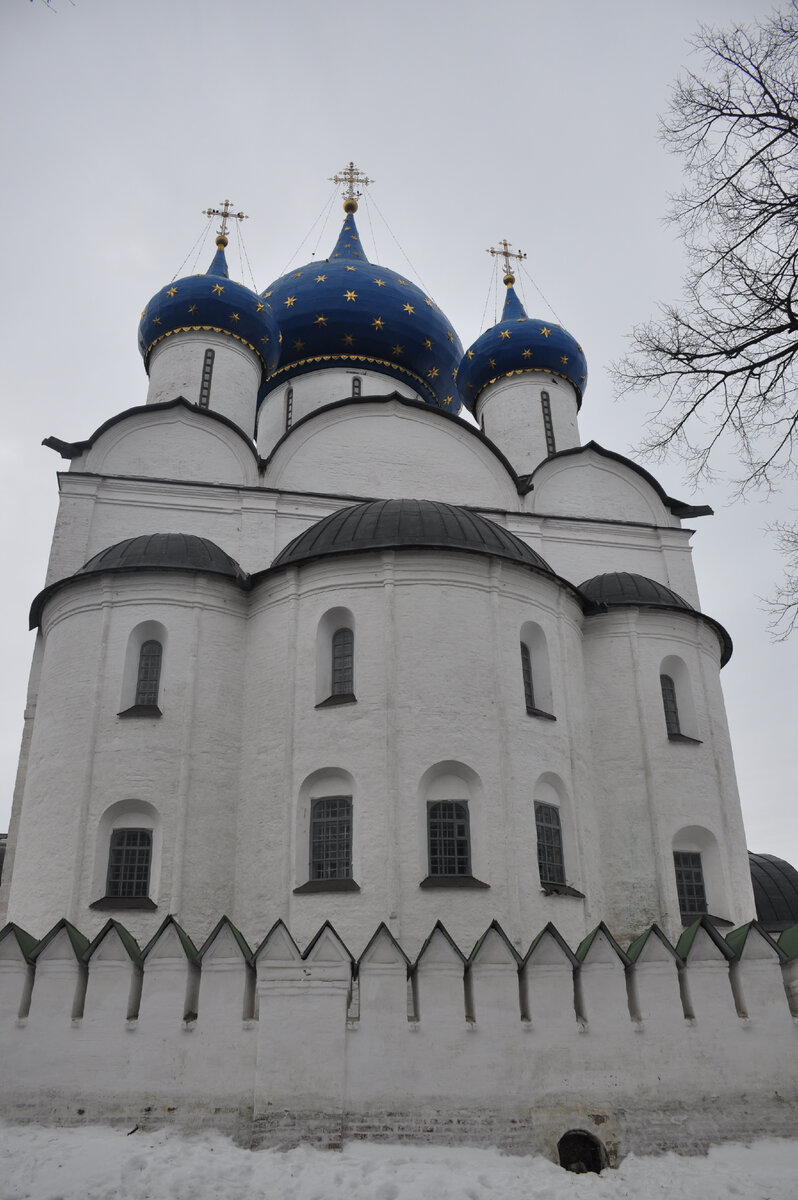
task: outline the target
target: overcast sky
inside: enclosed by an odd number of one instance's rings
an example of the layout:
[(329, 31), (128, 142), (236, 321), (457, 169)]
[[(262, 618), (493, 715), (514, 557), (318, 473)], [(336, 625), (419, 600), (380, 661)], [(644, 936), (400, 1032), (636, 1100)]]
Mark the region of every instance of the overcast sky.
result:
[[(574, 0), (556, 5), (535, 0), (372, 0), (333, 4), (319, 0), (54, 0), (55, 13), (40, 0), (3, 0), (0, 16), (4, 252), (2, 385), (3, 659), (5, 670), (0, 727), (0, 830), (7, 828), (33, 635), (26, 632), (28, 605), (43, 582), (57, 500), (56, 470), (66, 464), (39, 443), (48, 435), (81, 440), (115, 412), (145, 401), (146, 379), (135, 343), (139, 313), (152, 294), (174, 276), (206, 268), (213, 247), (208, 239), (199, 265), (186, 260), (206, 225), (201, 210), (228, 197), (247, 214), (243, 240), (258, 288), (314, 252), (320, 228), (293, 257), (332, 195), (328, 177), (352, 159), (376, 181), (358, 223), (370, 257), (421, 282), (446, 312), (466, 347), (495, 318), (488, 247), (504, 236), (528, 252), (526, 267), (555, 313), (586, 349), (590, 376), (581, 418), (582, 437), (631, 454), (649, 408), (644, 398), (614, 402), (606, 367), (623, 352), (630, 328), (679, 293), (683, 258), (675, 232), (661, 221), (681, 168), (657, 141), (657, 123), (699, 20), (724, 25), (770, 11), (751, 0)], [(723, 476), (691, 498), (676, 461), (651, 468), (670, 494), (712, 505), (717, 515), (695, 521), (694, 553), (703, 607), (731, 631), (736, 651), (723, 676), (750, 848), (798, 860), (794, 770), (798, 633), (788, 644), (769, 641), (763, 600), (779, 580), (780, 560), (765, 527), (794, 511), (792, 493), (732, 507)], [(520, 285), (530, 315), (552, 315), (526, 276)], [(323, 259), (336, 238), (340, 208), (337, 201), (317, 249)], [(234, 241), (228, 253), (233, 276), (245, 278)]]

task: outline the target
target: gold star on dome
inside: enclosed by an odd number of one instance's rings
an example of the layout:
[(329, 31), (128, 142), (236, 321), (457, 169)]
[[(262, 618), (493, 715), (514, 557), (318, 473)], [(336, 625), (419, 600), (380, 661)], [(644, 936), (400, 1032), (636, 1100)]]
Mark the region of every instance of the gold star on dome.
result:
[(265, 306), (262, 302), (258, 302), (257, 306), (256, 307), (256, 312), (259, 313), (263, 311)]
[(356, 272), (356, 267), (347, 265), (345, 268), (346, 271), (352, 272)]
[(291, 307), (295, 304), (296, 300), (296, 296), (290, 296), (285, 299), (284, 303), (286, 307)]
[(156, 325), (160, 325), (161, 323), (161, 318), (159, 317), (155, 317), (152, 322)]
[(376, 278), (372, 281), (379, 287), (386, 286), (386, 285), (385, 281), (379, 278)]
[(385, 323), (383, 319), (378, 316), (373, 320), (372, 324), (375, 329), (380, 330), (384, 327)]
[(489, 361), (489, 365), (491, 368), (495, 368), (496, 364), (495, 360), (491, 358), (491, 359), (487, 360)]
[(437, 377), (439, 373), (439, 369), (436, 365), (428, 371), (428, 377), (433, 379)]
[(455, 367), (452, 371), (452, 376), (454, 382), (455, 380), (456, 383), (459, 368)]
[(268, 299), (273, 293), (271, 290), (263, 293), (264, 299)]
[(223, 285), (215, 284), (217, 285), (213, 285), (212, 292), (219, 295), (223, 293), (224, 289)]
[(348, 346), (353, 345), (354, 341), (354, 337), (350, 334), (345, 334), (342, 340), (344, 344)]
[(318, 325), (326, 326), (327, 322), (327, 317), (323, 314), (318, 314), (315, 318), (314, 323)]
[(176, 286), (172, 286), (166, 293), (170, 298), (175, 296), (179, 290)]
[(532, 354), (532, 350), (527, 348), (523, 350), (522, 355), (523, 358), (531, 358)]
[(403, 354), (403, 346), (399, 344), (395, 344), (391, 349), (392, 349), (393, 354), (397, 356)]
[(263, 335), (260, 339), (261, 343), (268, 343), (270, 339), (269, 339), (268, 335)]
[(303, 350), (306, 343), (301, 339), (296, 339), (293, 343), (294, 348), (299, 351)]
[(547, 338), (550, 336), (551, 330), (545, 326), (540, 329), (540, 334)]
[(430, 307), (434, 307), (433, 303), (429, 298), (425, 298), (425, 304)]
[(469, 349), (466, 354), (466, 357), (470, 360), (474, 359), (474, 354), (473, 350)]
[(194, 314), (198, 312), (198, 305), (192, 303), (188, 310), (189, 314)]
[(580, 353), (583, 353), (582, 347), (577, 343), (577, 348)]
[(326, 274), (321, 274), (316, 276), (315, 281), (317, 283), (321, 282), (325, 282), (327, 278)]
[(301, 277), (302, 273), (301, 271), (297, 271), (299, 272), (295, 272), (292, 276), (292, 278), (297, 278)]
[(453, 334), (451, 330), (447, 330), (447, 339), (451, 342), (453, 342)]
[(352, 227), (348, 225), (344, 225), (343, 230), (345, 231), (349, 231), (351, 228)]
[(237, 313), (232, 313), (230, 317), (231, 321), (238, 322), (241, 316)]
[(443, 398), (443, 404), (444, 402), (447, 406), (449, 405), (453, 402), (453, 398), (452, 394), (447, 396)]
[(403, 306), (403, 310), (409, 314), (413, 314), (415, 310), (413, 306), (406, 302)]
[(352, 301), (356, 301), (357, 297), (357, 292), (349, 290), (344, 293), (344, 297), (347, 302)]
[(143, 320), (146, 315), (146, 308), (142, 310), (141, 315), (141, 319)]
[(517, 323), (521, 323), (526, 322), (528, 318), (524, 316), (523, 316), (516, 318)]
[(566, 355), (562, 355), (560, 359), (560, 361), (562, 365), (566, 365), (568, 362), (568, 358)]
[(423, 343), (426, 349), (431, 349), (433, 344), (430, 338), (428, 337), (424, 339)]
[(510, 338), (510, 331), (506, 329), (500, 332), (500, 340), (506, 340)]
[(404, 286), (408, 286), (406, 281), (400, 278), (397, 282), (401, 285)]
[(580, 376), (580, 382), (584, 382), (584, 381), (586, 377), (584, 374)]

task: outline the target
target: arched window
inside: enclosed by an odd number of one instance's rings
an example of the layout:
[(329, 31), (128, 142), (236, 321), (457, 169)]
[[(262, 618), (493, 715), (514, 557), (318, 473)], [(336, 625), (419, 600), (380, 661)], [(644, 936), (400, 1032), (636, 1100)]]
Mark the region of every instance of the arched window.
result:
[(210, 395), (215, 351), (211, 348), (205, 350), (204, 356), (199, 397), (199, 406), (205, 408), (209, 408), (209, 399)]
[(352, 879), (352, 796), (329, 796), (313, 800), (311, 810), (309, 879), (313, 880)]
[(531, 713), (535, 711), (535, 701), (532, 668), (530, 652), (528, 647), (524, 642), (520, 642), (520, 646), (524, 694), (527, 713)]
[(352, 381), (352, 396), (357, 397), (361, 396), (362, 388), (362, 381), (360, 377), (354, 377)]
[(429, 876), (469, 876), (471, 872), (468, 805), (462, 801), (446, 800), (428, 804)]
[(698, 727), (689, 673), (686, 665), (682, 659), (676, 656), (667, 656), (660, 665), (660, 684), (667, 736), (671, 741), (698, 742)]
[(124, 828), (115, 830), (111, 833), (106, 889), (106, 897), (117, 899), (131, 899), (144, 898), (149, 895), (149, 887), (152, 852), (152, 831), (148, 829)]
[(683, 924), (690, 924), (703, 914), (708, 912), (701, 854), (697, 852), (683, 851), (674, 851), (674, 863), (680, 915)]
[(354, 660), (354, 635), (352, 629), (343, 627), (336, 630), (333, 634), (331, 644), (331, 684), (330, 695), (335, 696), (349, 696), (353, 694)]
[(561, 826), (559, 810), (556, 806), (536, 801), (534, 807), (537, 838), (537, 855), (540, 881), (542, 885), (562, 885), (566, 884)]
[(163, 650), (161, 643), (156, 640), (148, 640), (142, 644), (139, 655), (138, 672), (134, 705), (156, 706), (158, 702), (159, 685)]
[(666, 674), (661, 674), (660, 679), (667, 733), (671, 737), (681, 735), (679, 716), (675, 685), (672, 677)]

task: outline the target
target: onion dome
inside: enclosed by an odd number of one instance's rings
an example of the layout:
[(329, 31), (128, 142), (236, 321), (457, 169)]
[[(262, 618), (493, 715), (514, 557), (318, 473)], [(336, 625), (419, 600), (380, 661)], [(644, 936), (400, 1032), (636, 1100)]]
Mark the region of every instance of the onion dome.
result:
[(731, 637), (721, 624), (705, 614), (700, 612), (669, 587), (642, 575), (625, 572), (600, 574), (580, 584), (578, 589), (587, 601), (586, 610), (588, 614), (605, 611), (612, 606), (632, 606), (686, 611), (699, 617), (715, 631), (721, 646), (721, 667), (729, 661), (733, 648)]
[(549, 321), (528, 317), (514, 289), (514, 276), (508, 272), (504, 279), (507, 290), (501, 321), (480, 336), (466, 352), (459, 367), (458, 384), (463, 402), (473, 413), (479, 393), (489, 384), (503, 377), (519, 375), (533, 371), (543, 371), (565, 378), (576, 390), (579, 406), (586, 386), (587, 366), (582, 348), (570, 334), (560, 326)]
[(544, 559), (518, 537), (479, 514), (455, 505), (429, 500), (391, 499), (366, 502), (339, 510), (322, 519), (291, 541), (274, 560), (273, 566), (284, 566), (333, 555), (386, 549), (417, 548), (466, 551), (510, 560), (549, 574), (554, 574)]
[(748, 853), (757, 917), (762, 926), (769, 932), (779, 932), (798, 925), (798, 870), (788, 862), (773, 855)]
[(149, 570), (182, 570), (225, 576), (243, 585), (247, 584), (248, 576), (236, 561), (211, 540), (193, 534), (159, 533), (126, 539), (101, 551), (86, 562), (75, 574), (50, 585), (37, 595), (32, 604), (30, 614), (30, 628), (36, 628), (40, 623), (44, 605), (51, 596), (67, 584), (88, 576), (111, 571), (118, 572)]
[(427, 403), (455, 412), (459, 407), (456, 378), (463, 347), (445, 315), (419, 287), (389, 269), (372, 265), (363, 251), (353, 215), (356, 201), (346, 203), (342, 230), (329, 259), (308, 264), (276, 280), (263, 293), (277, 317), (281, 334), (281, 353), (278, 367), (266, 383), (266, 393), (280, 385), (286, 378), (336, 365), (377, 371), (408, 383)]
[(276, 365), (279, 353), (279, 332), (268, 301), (242, 284), (230, 280), (224, 250), (229, 240), (223, 233), (216, 237), (217, 251), (206, 273), (181, 278), (161, 289), (149, 302), (142, 313), (138, 334), (139, 348), (148, 371), (151, 351), (164, 339), (176, 333), (200, 330), (225, 334), (242, 343), (257, 354), (266, 374)]

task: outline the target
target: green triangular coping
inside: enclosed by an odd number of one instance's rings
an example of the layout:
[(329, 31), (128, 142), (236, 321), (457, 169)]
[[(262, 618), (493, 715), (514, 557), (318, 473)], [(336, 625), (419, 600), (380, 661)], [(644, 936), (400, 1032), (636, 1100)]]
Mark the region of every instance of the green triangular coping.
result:
[(526, 954), (523, 958), (523, 964), (526, 965), (535, 948), (546, 934), (551, 935), (564, 952), (571, 963), (573, 967), (579, 966), (578, 961), (573, 952), (555, 926), (549, 921), (533, 940)]
[(724, 940), (733, 951), (735, 961), (740, 959), (750, 931), (754, 928), (773, 947), (781, 961), (785, 960), (787, 956), (785, 951), (779, 947), (777, 943), (757, 920), (753, 920), (727, 933)]
[(74, 926), (66, 918), (62, 918), (44, 937), (32, 952), (30, 956), (31, 961), (36, 961), (43, 951), (54, 939), (62, 929), (66, 931), (76, 959), (81, 960), (89, 945), (88, 939)]
[(278, 928), (282, 928), (288, 940), (295, 951), (297, 961), (301, 960), (302, 955), (288, 928), (282, 918), (278, 918), (273, 924), (253, 954), (251, 960), (254, 965), (269, 940)]
[(699, 930), (703, 928), (727, 960), (732, 960), (735, 956), (733, 951), (706, 916), (703, 915), (685, 929), (678, 941), (676, 948), (677, 955), (685, 962)]
[(187, 958), (192, 963), (196, 964), (198, 960), (198, 950), (189, 936), (170, 913), (165, 919), (159, 928), (141, 952), (142, 959), (146, 960), (152, 949), (164, 932), (170, 925), (174, 927)]
[(630, 962), (634, 964), (640, 955), (650, 937), (653, 936), (657, 938), (673, 956), (677, 963), (680, 961), (675, 949), (658, 925), (655, 922), (652, 926), (631, 943), (627, 949), (626, 954)]
[(473, 963), (479, 950), (490, 932), (495, 931), (505, 943), (520, 970), (522, 960), (516, 949), (512, 944), (498, 921), (494, 919), (475, 944), (468, 958), (469, 965)]
[(465, 965), (468, 961), (463, 953), (457, 945), (441, 921), (437, 920), (433, 928), (423, 944), (416, 959), (412, 969), (415, 971), (418, 967), (432, 940), (436, 932), (440, 932)]
[(381, 922), (370, 939), (357, 961), (356, 967), (359, 972), (361, 962), (373, 944), (381, 934), (385, 934), (404, 960), (406, 965), (409, 970), (411, 964), (409, 958), (389, 930), (385, 922)]
[(329, 930), (341, 945), (349, 958), (351, 963), (354, 964), (354, 959), (351, 953), (335, 929), (331, 922), (327, 919), (323, 924), (312, 939), (301, 956), (303, 960), (308, 957), (316, 944), (326, 931)]
[(130, 958), (136, 965), (141, 965), (142, 959), (142, 953), (138, 943), (124, 926), (113, 919), (109, 919), (98, 934), (91, 942), (82, 956), (85, 962), (89, 961), (111, 929), (115, 930)]
[(253, 956), (253, 952), (243, 935), (225, 914), (218, 922), (197, 953), (197, 958), (200, 963), (223, 927), (228, 926), (246, 962), (251, 963)]
[(777, 941), (778, 948), (783, 950), (789, 960), (798, 958), (798, 923), (781, 933)]
[(33, 952), (38, 944), (38, 940), (20, 927), (10, 921), (0, 932), (0, 942), (7, 936), (14, 936), (21, 951), (27, 962), (31, 962)]
[(579, 963), (583, 963), (586, 956), (599, 933), (603, 933), (618, 956), (624, 967), (629, 966), (631, 961), (610, 932), (602, 920), (583, 940), (576, 949), (575, 956)]

